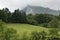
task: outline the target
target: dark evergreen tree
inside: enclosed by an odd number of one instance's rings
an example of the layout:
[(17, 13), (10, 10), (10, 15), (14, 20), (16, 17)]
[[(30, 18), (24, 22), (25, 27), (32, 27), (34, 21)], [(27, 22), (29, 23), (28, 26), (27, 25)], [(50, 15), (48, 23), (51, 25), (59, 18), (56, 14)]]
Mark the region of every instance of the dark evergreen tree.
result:
[(23, 23), (27, 23), (26, 14), (24, 11), (21, 11), (21, 15), (22, 19), (21, 18), (22, 22)]
[(22, 22), (21, 11), (20, 13), (19, 9), (18, 9), (14, 11), (12, 15), (12, 22), (18, 23)]
[(0, 16), (1, 14), (1, 18), (4, 22), (8, 22), (11, 15), (11, 14), (8, 8), (3, 8), (1, 11)]

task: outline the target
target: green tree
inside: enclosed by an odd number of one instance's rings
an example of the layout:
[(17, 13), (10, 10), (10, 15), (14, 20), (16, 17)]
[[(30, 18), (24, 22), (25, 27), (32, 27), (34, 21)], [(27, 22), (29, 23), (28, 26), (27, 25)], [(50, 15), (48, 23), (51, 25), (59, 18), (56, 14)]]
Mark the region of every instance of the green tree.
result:
[(52, 18), (50, 17), (53, 15), (47, 14), (37, 14), (35, 20), (40, 24), (45, 23), (49, 23), (50, 22)]
[(35, 19), (35, 15), (31, 14), (28, 14), (27, 17), (27, 23), (32, 24), (36, 24), (34, 25), (38, 24), (36, 20)]
[(14, 11), (12, 15), (12, 22), (19, 23), (22, 21), (21, 18), (22, 20), (21, 13), (19, 10), (20, 9), (18, 9)]
[(1, 18), (4, 22), (8, 22), (9, 18), (10, 18), (11, 14), (8, 8), (3, 8), (0, 12), (0, 20)]
[(60, 25), (59, 24), (59, 20), (57, 18), (53, 18), (53, 20), (52, 20), (48, 23), (48, 27), (54, 28), (58, 28)]
[(26, 14), (24, 11), (21, 11), (21, 15), (22, 19), (21, 18), (22, 22), (23, 23), (27, 23)]
[(12, 22), (19, 23), (26, 23), (26, 13), (22, 11), (21, 11), (18, 9), (14, 11), (12, 15)]

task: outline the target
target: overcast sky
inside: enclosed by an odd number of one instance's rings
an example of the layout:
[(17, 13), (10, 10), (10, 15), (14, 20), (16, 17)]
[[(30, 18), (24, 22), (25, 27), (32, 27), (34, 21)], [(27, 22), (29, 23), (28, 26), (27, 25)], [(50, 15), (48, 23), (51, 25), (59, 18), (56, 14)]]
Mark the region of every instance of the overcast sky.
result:
[(8, 7), (6, 8), (8, 8), (12, 11), (15, 9), (20, 8), (21, 9), (28, 5), (39, 6), (47, 7), (52, 9), (59, 10), (60, 10), (60, 0), (0, 0), (0, 9)]

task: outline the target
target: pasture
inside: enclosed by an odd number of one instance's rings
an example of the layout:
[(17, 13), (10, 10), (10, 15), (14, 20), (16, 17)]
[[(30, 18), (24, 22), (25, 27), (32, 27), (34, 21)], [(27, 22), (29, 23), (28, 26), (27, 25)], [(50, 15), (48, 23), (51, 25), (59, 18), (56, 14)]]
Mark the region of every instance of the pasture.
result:
[(16, 32), (21, 36), (25, 33), (29, 34), (30, 33), (34, 31), (38, 31), (39, 32), (44, 30), (44, 31), (48, 32), (48, 29), (43, 27), (33, 25), (27, 24), (7, 24), (8, 29), (9, 28), (12, 28), (18, 31)]

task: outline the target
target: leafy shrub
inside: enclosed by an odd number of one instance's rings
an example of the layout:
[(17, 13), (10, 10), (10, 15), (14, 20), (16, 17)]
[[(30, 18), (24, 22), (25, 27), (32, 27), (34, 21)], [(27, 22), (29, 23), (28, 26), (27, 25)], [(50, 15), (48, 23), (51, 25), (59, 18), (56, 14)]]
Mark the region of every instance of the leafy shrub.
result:
[(42, 31), (43, 32), (33, 32), (32, 31), (31, 36), (30, 40), (45, 40), (46, 38), (46, 32)]
[(16, 30), (15, 30), (12, 28), (7, 28), (6, 26), (2, 26), (5, 24), (1, 21), (0, 22), (0, 40), (18, 40), (18, 36)]

